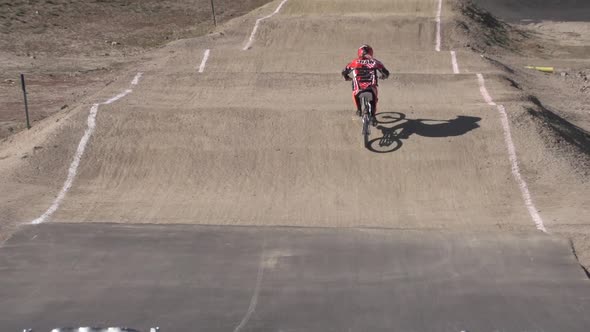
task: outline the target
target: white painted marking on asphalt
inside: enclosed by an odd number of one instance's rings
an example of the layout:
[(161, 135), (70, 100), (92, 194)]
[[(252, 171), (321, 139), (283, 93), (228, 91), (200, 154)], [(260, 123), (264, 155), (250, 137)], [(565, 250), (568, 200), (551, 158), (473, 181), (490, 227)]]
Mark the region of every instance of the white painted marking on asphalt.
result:
[(198, 70), (199, 73), (203, 73), (205, 69), (206, 64), (210, 54), (210, 49), (206, 49), (204, 53), (203, 58)]
[(256, 308), (261, 287), (264, 272), (265, 258), (264, 251), (258, 269), (257, 279), (255, 289), (248, 309), (245, 315), (240, 323), (234, 330), (234, 332), (239, 332), (248, 322), (251, 316), (254, 312)]
[(251, 46), (254, 40), (255, 35), (259, 27), (260, 23), (264, 20), (269, 18), (277, 14), (288, 0), (283, 0), (279, 5), (274, 12), (264, 17), (257, 19), (255, 25), (249, 38), (248, 42), (245, 47), (244, 45), (243, 51), (248, 50)]
[(454, 74), (459, 74), (460, 72), (458, 63), (456, 53), (455, 51), (450, 51), (451, 55), (452, 61), (453, 70)]
[(438, 52), (442, 51), (441, 50), (441, 26), (442, 6), (442, 0), (439, 0), (436, 18), (436, 41), (435, 50)]
[(496, 106), (499, 112), (502, 125), (504, 132), (504, 139), (508, 150), (509, 160), (510, 160), (512, 173), (520, 189), (526, 207), (538, 230), (547, 233), (547, 229), (545, 228), (544, 223), (535, 206), (532, 200), (532, 198), (526, 182), (521, 175), (515, 148), (512, 138), (508, 119), (505, 107), (502, 105), (495, 104), (485, 86), (485, 81), (483, 75), (478, 73), (477, 75), (480, 87), (480, 91), (484, 99), (488, 105)]
[[(59, 207), (66, 194), (71, 187), (76, 176), (79, 165), (89, 140), (95, 130), (96, 124), (96, 117), (98, 110), (100, 104), (110, 104), (124, 97), (133, 91), (128, 89), (123, 92), (108, 100), (106, 102), (94, 104), (91, 108), (87, 120), (87, 127), (80, 141), (72, 162), (68, 170), (68, 175), (60, 192), (46, 212), (38, 218), (30, 222), (33, 224), (39, 224), (45, 222)], [(130, 84), (137, 85), (141, 77), (142, 73), (138, 73)]]

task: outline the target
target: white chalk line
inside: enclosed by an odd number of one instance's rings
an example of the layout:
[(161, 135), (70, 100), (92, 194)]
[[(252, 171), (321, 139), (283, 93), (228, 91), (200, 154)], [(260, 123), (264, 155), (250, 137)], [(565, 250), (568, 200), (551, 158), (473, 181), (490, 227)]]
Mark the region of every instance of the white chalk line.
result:
[(485, 81), (483, 75), (479, 72), (477, 75), (480, 88), (480, 92), (482, 96), (487, 104), (492, 106), (496, 106), (496, 104), (492, 99), (490, 95), (485, 86)]
[(251, 46), (254, 40), (254, 38), (261, 22), (277, 14), (288, 0), (283, 0), (278, 6), (273, 13), (270, 14), (264, 17), (257, 19), (255, 24), (248, 41), (246, 45), (244, 46), (243, 51), (248, 50)]
[(262, 254), (260, 264), (258, 268), (257, 279), (256, 284), (253, 295), (251, 299), (250, 304), (247, 311), (245, 315), (238, 326), (237, 325), (233, 332), (239, 332), (248, 322), (250, 318), (254, 312), (256, 308), (263, 278), (265, 261), (264, 249)]
[(199, 74), (204, 72), (207, 61), (210, 55), (210, 49), (206, 49), (204, 52), (203, 56), (202, 61), (198, 69)]
[[(33, 224), (39, 224), (44, 222), (58, 209), (66, 194), (71, 187), (76, 176), (79, 165), (89, 140), (91, 137), (96, 127), (96, 117), (100, 104), (105, 105), (110, 104), (124, 97), (133, 91), (128, 89), (123, 92), (113, 97), (102, 103), (97, 103), (92, 105), (87, 120), (87, 127), (80, 141), (72, 162), (68, 170), (68, 174), (63, 186), (58, 195), (46, 212), (36, 219), (31, 222)], [(132, 85), (137, 85), (143, 73), (138, 73), (131, 82)]]
[(454, 74), (459, 74), (460, 72), (458, 63), (456, 53), (455, 51), (450, 51), (451, 55), (453, 71)]
[(438, 52), (442, 51), (441, 50), (441, 26), (442, 6), (442, 0), (439, 0), (436, 18), (436, 35), (435, 50)]
[(140, 72), (138, 73), (137, 73), (133, 80), (132, 79), (131, 85), (136, 85), (140, 82), (139, 81), (143, 75), (143, 74), (144, 73)]
[(102, 104), (107, 105), (112, 103), (124, 97), (132, 92), (132, 90), (130, 89), (128, 89), (123, 92), (102, 103)]
[(496, 106), (500, 114), (501, 123), (504, 131), (504, 138), (508, 151), (512, 173), (520, 189), (526, 207), (538, 230), (547, 233), (547, 229), (545, 228), (544, 223), (539, 213), (532, 200), (532, 198), (526, 182), (521, 175), (515, 148), (512, 138), (508, 119), (505, 107), (501, 105), (496, 104), (491, 97), (485, 85), (483, 74), (479, 73), (477, 75), (482, 96), (488, 105)]

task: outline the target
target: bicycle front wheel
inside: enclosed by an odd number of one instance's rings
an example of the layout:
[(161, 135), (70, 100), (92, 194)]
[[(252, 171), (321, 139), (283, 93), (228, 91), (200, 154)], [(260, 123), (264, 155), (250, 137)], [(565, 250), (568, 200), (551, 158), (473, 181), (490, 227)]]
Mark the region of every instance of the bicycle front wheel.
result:
[(371, 105), (370, 101), (363, 97), (362, 102), (362, 129), (362, 134), (364, 139), (364, 143), (366, 147), (369, 141), (370, 131), (371, 109)]

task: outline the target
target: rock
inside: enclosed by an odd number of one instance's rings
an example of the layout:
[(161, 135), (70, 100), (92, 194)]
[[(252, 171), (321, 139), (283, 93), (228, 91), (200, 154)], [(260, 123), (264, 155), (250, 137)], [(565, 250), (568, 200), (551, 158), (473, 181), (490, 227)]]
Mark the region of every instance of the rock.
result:
[(68, 107), (68, 105), (66, 104), (64, 105), (60, 108), (62, 110)]

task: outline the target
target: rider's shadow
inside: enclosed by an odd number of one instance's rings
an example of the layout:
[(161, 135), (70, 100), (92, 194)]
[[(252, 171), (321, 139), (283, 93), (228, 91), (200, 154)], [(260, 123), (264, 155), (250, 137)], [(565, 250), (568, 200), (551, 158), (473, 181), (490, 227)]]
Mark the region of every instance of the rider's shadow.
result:
[(469, 116), (458, 116), (454, 119), (446, 120), (418, 119), (407, 119), (405, 114), (397, 112), (385, 112), (377, 114), (378, 126), (375, 128), (381, 131), (382, 136), (369, 141), (367, 148), (373, 152), (382, 153), (394, 152), (402, 147), (404, 140), (410, 139), (412, 135), (416, 135), (433, 138), (459, 136), (463, 135), (479, 127), (479, 122), (482, 118)]

